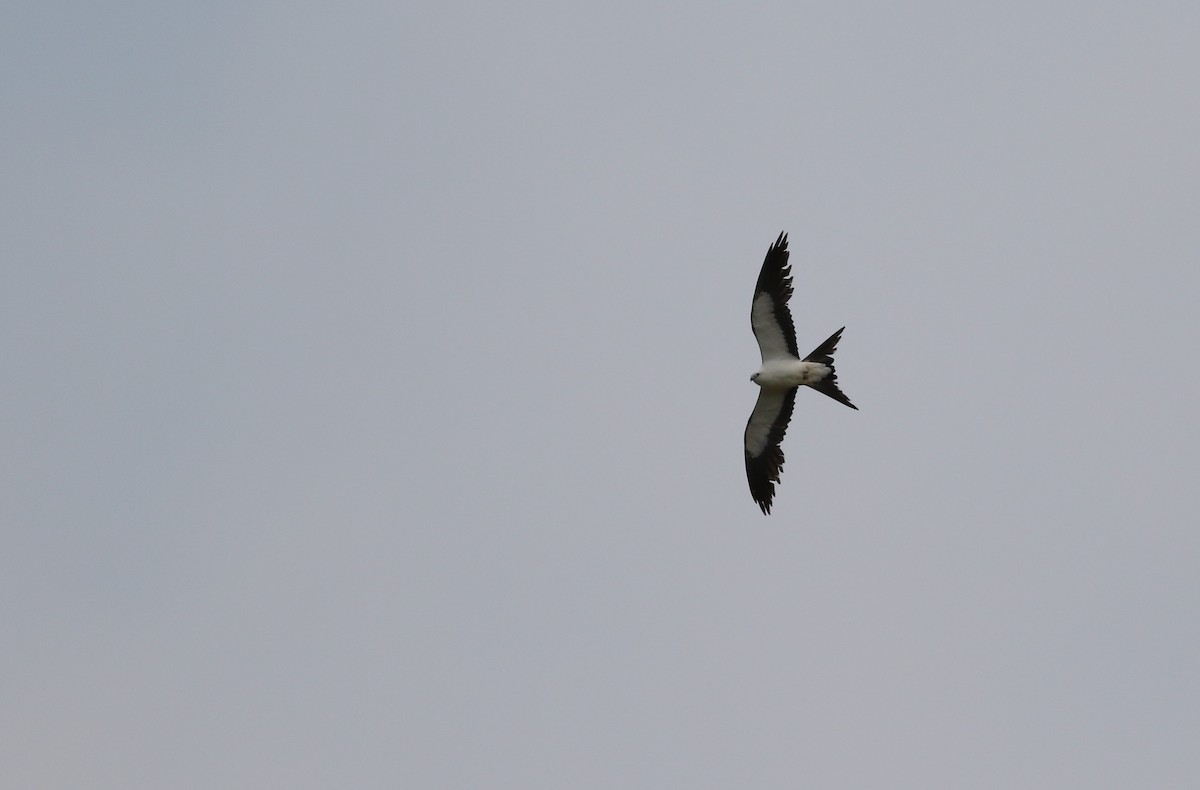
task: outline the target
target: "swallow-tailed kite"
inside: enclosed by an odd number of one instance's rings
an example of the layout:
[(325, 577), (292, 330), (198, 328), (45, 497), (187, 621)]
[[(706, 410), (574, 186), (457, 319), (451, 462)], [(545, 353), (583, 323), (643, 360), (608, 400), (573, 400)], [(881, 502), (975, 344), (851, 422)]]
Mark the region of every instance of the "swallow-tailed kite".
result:
[(751, 324), (761, 352), (762, 367), (750, 377), (761, 389), (744, 434), (745, 462), (750, 492), (764, 514), (769, 514), (784, 460), (780, 446), (788, 426), (798, 387), (806, 385), (853, 409), (857, 409), (838, 387), (833, 357), (844, 327), (838, 330), (802, 360), (798, 354), (793, 321), (787, 303), (793, 292), (786, 233), (782, 233), (768, 250), (757, 282), (751, 312)]

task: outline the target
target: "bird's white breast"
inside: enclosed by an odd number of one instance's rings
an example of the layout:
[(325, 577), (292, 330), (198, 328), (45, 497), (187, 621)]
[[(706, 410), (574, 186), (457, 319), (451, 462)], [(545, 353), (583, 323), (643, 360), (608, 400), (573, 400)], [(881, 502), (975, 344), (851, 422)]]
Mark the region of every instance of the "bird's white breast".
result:
[(765, 388), (789, 389), (793, 387), (819, 382), (829, 374), (831, 368), (821, 363), (791, 359), (787, 360), (771, 360), (763, 365), (754, 378), (755, 383)]

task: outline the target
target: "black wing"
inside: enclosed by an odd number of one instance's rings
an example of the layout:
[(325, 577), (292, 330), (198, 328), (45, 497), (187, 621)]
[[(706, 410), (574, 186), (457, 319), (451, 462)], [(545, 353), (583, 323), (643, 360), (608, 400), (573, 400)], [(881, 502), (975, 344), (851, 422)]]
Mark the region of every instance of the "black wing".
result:
[(769, 514), (776, 485), (779, 481), (784, 459), (784, 455), (780, 445), (785, 435), (793, 410), (796, 388), (785, 390), (762, 389), (747, 425), (744, 437), (745, 460), (748, 483), (752, 496), (764, 514)]
[(785, 350), (793, 357), (798, 357), (794, 324), (787, 304), (793, 292), (786, 233), (781, 233), (776, 242), (769, 249), (765, 257), (756, 286), (752, 309), (752, 328), (759, 344), (764, 361), (772, 356), (781, 356)]

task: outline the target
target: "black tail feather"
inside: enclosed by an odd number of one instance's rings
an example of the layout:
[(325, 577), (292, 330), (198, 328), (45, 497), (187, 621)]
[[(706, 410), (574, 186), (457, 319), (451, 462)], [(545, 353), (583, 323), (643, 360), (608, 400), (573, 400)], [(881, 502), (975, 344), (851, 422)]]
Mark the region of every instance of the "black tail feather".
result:
[(820, 381), (809, 385), (813, 389), (853, 409), (858, 409), (838, 387), (833, 356), (842, 333), (846, 327), (842, 327), (804, 358), (804, 361), (816, 362), (830, 367), (830, 373)]

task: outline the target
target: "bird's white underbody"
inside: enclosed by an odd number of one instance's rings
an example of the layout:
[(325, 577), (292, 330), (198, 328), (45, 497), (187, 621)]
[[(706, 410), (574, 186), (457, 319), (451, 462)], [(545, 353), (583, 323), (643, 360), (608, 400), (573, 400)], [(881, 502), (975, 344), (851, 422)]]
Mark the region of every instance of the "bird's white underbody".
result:
[(821, 381), (830, 373), (831, 367), (820, 363), (805, 361), (794, 359), (773, 359), (763, 364), (761, 368), (751, 376), (751, 380), (763, 388), (778, 389), (789, 389), (797, 386), (808, 385)]

